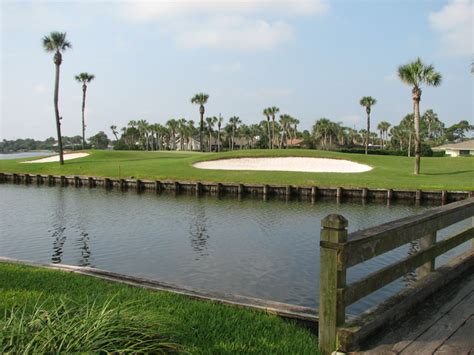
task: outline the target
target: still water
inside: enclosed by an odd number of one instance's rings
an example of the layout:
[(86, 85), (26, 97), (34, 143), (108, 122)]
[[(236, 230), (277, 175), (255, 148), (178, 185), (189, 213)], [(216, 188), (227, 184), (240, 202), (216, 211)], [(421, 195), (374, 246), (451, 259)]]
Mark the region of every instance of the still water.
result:
[(0, 160), (7, 160), (24, 158), (37, 157), (52, 155), (54, 155), (54, 152), (46, 151), (29, 151), (31, 152), (26, 152), (6, 153), (0, 153)]
[[(263, 200), (250, 198), (239, 200), (234, 197), (196, 196), (112, 191), (70, 187), (0, 184), (0, 255), (28, 260), (95, 267), (126, 274), (150, 278), (189, 287), (251, 296), (311, 307), (317, 307), (319, 284), (319, 247), (320, 219), (331, 213), (340, 213), (348, 219), (350, 232), (417, 213), (428, 207), (411, 204), (367, 204), (347, 202), (338, 205), (335, 201), (311, 203), (300, 201)], [(417, 250), (419, 245), (412, 243), (348, 270), (348, 281), (357, 279)], [(413, 275), (407, 275), (348, 308), (349, 313), (359, 313), (402, 288), (413, 279)], [(467, 247), (461, 246), (449, 254), (449, 258)], [(448, 257), (440, 257), (439, 263), (445, 262)]]

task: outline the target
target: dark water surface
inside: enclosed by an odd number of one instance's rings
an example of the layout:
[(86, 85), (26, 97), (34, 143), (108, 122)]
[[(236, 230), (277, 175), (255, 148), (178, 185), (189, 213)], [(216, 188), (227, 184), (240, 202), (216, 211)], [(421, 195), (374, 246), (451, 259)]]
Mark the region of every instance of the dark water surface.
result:
[[(174, 283), (182, 286), (251, 296), (312, 307), (317, 306), (319, 285), (319, 247), (320, 219), (331, 213), (343, 214), (349, 221), (349, 230), (353, 231), (376, 225), (420, 212), (428, 207), (402, 204), (375, 204), (323, 202), (312, 203), (301, 201), (261, 200), (230, 197), (220, 198), (209, 196), (200, 197), (181, 195), (109, 191), (99, 188), (49, 187), (45, 186), (0, 184), (0, 255), (29, 260), (87, 266)], [(417, 243), (412, 243), (348, 270), (349, 282), (418, 250)], [(413, 275), (408, 275), (349, 307), (349, 313), (359, 313), (397, 291), (413, 279)], [(465, 244), (439, 260), (440, 264), (466, 248)]]

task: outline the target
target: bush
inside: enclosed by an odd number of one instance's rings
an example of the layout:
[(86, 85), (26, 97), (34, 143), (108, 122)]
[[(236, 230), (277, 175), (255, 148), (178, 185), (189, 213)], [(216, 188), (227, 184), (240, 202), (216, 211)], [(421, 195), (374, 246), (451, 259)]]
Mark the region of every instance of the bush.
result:
[(157, 333), (156, 326), (152, 327), (141, 319), (130, 316), (134, 310), (122, 304), (120, 308), (111, 308), (111, 299), (100, 306), (93, 302), (88, 302), (84, 305), (80, 305), (61, 299), (51, 307), (47, 307), (45, 303), (35, 305), (32, 311), (26, 306), (14, 308), (5, 314), (4, 318), (0, 320), (0, 353), (61, 353), (96, 352), (103, 353), (118, 352), (169, 353), (178, 351), (178, 347), (168, 342), (165, 337)]
[[(368, 152), (369, 155), (379, 155), (402, 156), (408, 156), (408, 150), (404, 149), (405, 150), (383, 149), (379, 149), (373, 150), (369, 149)], [(430, 146), (426, 144), (422, 144), (421, 147), (421, 153), (420, 151), (422, 157), (441, 157), (445, 156), (445, 152), (433, 152)], [(360, 154), (365, 154), (365, 148), (341, 148), (337, 150), (338, 152)], [(411, 151), (411, 156), (414, 156), (414, 150)]]

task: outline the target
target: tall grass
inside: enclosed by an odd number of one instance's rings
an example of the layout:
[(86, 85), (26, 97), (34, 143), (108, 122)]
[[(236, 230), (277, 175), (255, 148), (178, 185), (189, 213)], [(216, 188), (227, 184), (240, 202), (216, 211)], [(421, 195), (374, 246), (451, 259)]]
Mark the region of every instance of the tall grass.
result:
[(77, 304), (70, 300), (60, 299), (48, 307), (46, 301), (41, 303), (37, 302), (33, 308), (26, 304), (20, 307), (14, 307), (6, 312), (0, 322), (0, 353), (66, 353), (91, 352), (108, 353), (112, 352), (125, 353), (133, 352), (154, 353), (174, 353), (179, 352), (179, 347), (175, 344), (171, 343), (167, 337), (159, 333), (160, 324), (154, 324), (132, 315), (134, 311), (132, 304), (123, 304), (111, 307), (112, 298), (100, 305), (93, 301), (88, 300), (85, 304)]

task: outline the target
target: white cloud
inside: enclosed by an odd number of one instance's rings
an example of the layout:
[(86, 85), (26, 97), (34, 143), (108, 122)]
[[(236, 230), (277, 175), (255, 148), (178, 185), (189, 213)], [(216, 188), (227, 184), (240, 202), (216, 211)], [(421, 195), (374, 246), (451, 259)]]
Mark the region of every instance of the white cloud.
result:
[(233, 63), (219, 64), (211, 65), (210, 70), (215, 73), (234, 73), (239, 72), (242, 70), (242, 66), (240, 62), (231, 62)]
[(325, 0), (217, 0), (168, 0), (148, 1), (130, 1), (121, 5), (121, 12), (126, 18), (138, 21), (150, 21), (167, 19), (186, 16), (221, 16), (238, 15), (273, 14), (294, 15), (298, 16), (305, 15), (316, 15), (326, 13), (329, 9), (329, 3)]
[(342, 122), (346, 125), (351, 128), (355, 128), (356, 127), (360, 124), (363, 123), (363, 120), (361, 116), (357, 114), (347, 114), (349, 115), (344, 115), (340, 118)]
[(38, 84), (33, 87), (34, 92), (38, 94), (42, 94), (48, 92), (48, 88), (43, 84)]
[(282, 22), (276, 22), (272, 23), (261, 20), (248, 20), (243, 18), (239, 19), (232, 18), (229, 22), (220, 20), (216, 21), (212, 21), (205, 25), (199, 28), (191, 28), (177, 34), (175, 38), (178, 47), (183, 48), (218, 48), (230, 51), (255, 51), (272, 49), (278, 45), (291, 39), (293, 35), (293, 31), (290, 26)]
[(474, 40), (474, 3), (469, 0), (450, 0), (449, 3), (437, 12), (430, 13), (429, 18), (430, 24), (433, 29), (440, 34), (440, 40), (443, 53), (449, 56), (469, 56), (473, 54)]
[(294, 37), (294, 31), (288, 22), (295, 17), (322, 15), (328, 11), (329, 7), (327, 0), (190, 0), (165, 1), (158, 1), (140, 1), (123, 3), (119, 7), (119, 15), (126, 20), (142, 23), (159, 23), (161, 33), (171, 37), (179, 48), (187, 49), (200, 48), (211, 48), (232, 51), (256, 51), (272, 49)]

